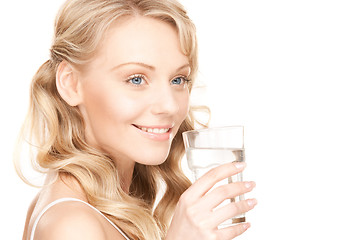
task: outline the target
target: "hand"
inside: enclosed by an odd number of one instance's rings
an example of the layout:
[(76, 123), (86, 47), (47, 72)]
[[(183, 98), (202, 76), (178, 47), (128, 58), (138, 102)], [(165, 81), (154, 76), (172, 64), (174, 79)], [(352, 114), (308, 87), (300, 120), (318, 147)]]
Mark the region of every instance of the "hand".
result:
[(238, 202), (231, 203), (217, 209), (213, 210), (215, 208), (226, 199), (235, 197), (251, 191), (255, 186), (255, 182), (239, 182), (227, 184), (216, 188), (209, 192), (209, 191), (217, 182), (241, 172), (245, 167), (245, 163), (236, 162), (222, 165), (211, 170), (200, 178), (181, 196), (177, 206), (165, 240), (172, 240), (183, 239), (192, 240), (190, 239), (223, 240), (232, 239), (246, 231), (250, 227), (250, 223), (243, 223), (220, 229), (217, 228), (219, 224), (237, 215), (247, 212), (253, 208), (258, 202), (254, 199), (250, 199)]

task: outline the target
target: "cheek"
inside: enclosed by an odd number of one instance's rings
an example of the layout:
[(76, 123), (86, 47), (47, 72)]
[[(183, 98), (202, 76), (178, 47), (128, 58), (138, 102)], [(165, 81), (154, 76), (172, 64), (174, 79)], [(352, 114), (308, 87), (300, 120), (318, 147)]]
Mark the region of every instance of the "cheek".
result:
[(172, 130), (174, 130), (172, 137), (172, 139), (175, 137), (178, 132), (179, 129), (181, 124), (182, 124), (188, 115), (190, 107), (189, 100), (189, 95), (187, 92), (186, 94), (182, 94), (177, 97), (178, 107), (178, 111), (176, 115), (176, 127)]
[(110, 146), (114, 142), (119, 143), (120, 139), (125, 139), (121, 136), (128, 134), (129, 127), (144, 111), (144, 107), (139, 103), (139, 99), (134, 98), (129, 96), (118, 88), (105, 86), (87, 86), (84, 96), (83, 108), (83, 112), (86, 128), (88, 144), (89, 143), (104, 149)]
[(189, 105), (189, 94), (187, 93), (179, 99), (179, 117), (183, 120), (181, 121), (185, 120), (185, 119), (188, 114), (190, 106)]
[(115, 122), (119, 124), (128, 122), (133, 123), (132, 120), (140, 115), (143, 111), (143, 106), (135, 99), (122, 95), (116, 95), (112, 97), (107, 97), (104, 101), (102, 105), (107, 108), (107, 115), (108, 119), (112, 119)]
[(96, 87), (94, 88), (88, 89), (85, 99), (84, 104), (90, 117), (97, 119), (101, 119), (107, 122), (112, 122), (116, 123), (123, 122), (129, 120), (135, 116), (142, 111), (141, 106), (137, 100), (133, 98), (129, 97), (125, 94), (113, 88), (108, 88), (104, 89), (102, 88)]

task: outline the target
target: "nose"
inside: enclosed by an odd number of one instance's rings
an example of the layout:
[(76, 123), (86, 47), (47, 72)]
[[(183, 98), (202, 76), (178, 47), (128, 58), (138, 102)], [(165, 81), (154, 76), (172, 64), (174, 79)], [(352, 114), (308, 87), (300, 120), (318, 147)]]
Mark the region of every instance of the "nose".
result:
[(181, 101), (182, 100), (177, 97), (175, 90), (171, 89), (171, 86), (165, 86), (161, 88), (154, 89), (152, 105), (151, 106), (151, 110), (152, 114), (157, 115), (171, 115), (177, 113), (179, 110), (179, 101)]

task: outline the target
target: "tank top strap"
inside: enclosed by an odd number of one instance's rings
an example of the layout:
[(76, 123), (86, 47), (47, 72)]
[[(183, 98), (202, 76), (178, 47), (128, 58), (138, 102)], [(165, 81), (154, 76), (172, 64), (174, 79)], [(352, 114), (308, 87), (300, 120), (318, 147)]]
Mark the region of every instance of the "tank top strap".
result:
[(45, 207), (40, 213), (37, 217), (32, 228), (31, 234), (30, 236), (30, 240), (34, 240), (34, 236), (37, 225), (41, 218), (44, 213), (49, 209), (55, 205), (64, 202), (72, 202), (70, 201), (76, 202), (80, 202), (88, 206), (94, 210), (102, 216), (119, 232), (126, 240), (130, 240), (121, 229), (118, 228), (113, 222), (97, 209), (88, 203), (79, 199), (75, 198), (61, 198), (52, 202)]

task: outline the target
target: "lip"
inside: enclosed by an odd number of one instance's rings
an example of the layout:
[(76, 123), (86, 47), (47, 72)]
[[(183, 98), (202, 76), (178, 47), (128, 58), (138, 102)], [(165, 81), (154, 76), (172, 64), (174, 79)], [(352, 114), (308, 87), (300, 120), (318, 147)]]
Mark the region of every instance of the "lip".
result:
[[(145, 126), (133, 124), (133, 125), (143, 136), (152, 140), (159, 141), (166, 141), (170, 139), (170, 136), (172, 131), (173, 125), (159, 125)], [(170, 129), (166, 132), (162, 133), (157, 133), (144, 131), (140, 128), (155, 129)]]

